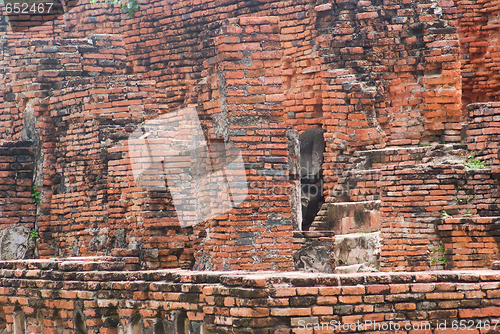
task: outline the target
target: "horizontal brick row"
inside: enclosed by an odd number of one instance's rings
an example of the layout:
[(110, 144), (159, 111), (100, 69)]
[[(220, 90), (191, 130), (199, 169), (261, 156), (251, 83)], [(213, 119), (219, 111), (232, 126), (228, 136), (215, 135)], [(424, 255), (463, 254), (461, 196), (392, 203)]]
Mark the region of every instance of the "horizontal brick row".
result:
[[(70, 261), (55, 259), (47, 260), (4, 262), (0, 265), (1, 288), (0, 299), (3, 326), (12, 331), (17, 317), (22, 314), (33, 331), (75, 330), (84, 326), (88, 331), (98, 330), (106, 332), (125, 330), (138, 323), (143, 329), (154, 328), (166, 333), (178, 331), (184, 322), (191, 328), (191, 333), (211, 332), (216, 333), (260, 333), (267, 334), (312, 332), (312, 327), (327, 323), (363, 323), (398, 324), (402, 327), (418, 322), (432, 332), (445, 320), (450, 328), (453, 321), (486, 320), (492, 323), (500, 317), (498, 311), (500, 279), (497, 271), (441, 271), (421, 273), (366, 273), (362, 275), (347, 275), (264, 272), (259, 274), (186, 271), (182, 270), (126, 271), (118, 269), (125, 264), (106, 258), (89, 258)], [(328, 328), (324, 333), (335, 333), (335, 328)], [(411, 329), (403, 329), (401, 333), (412, 333)], [(110, 270), (102, 271), (108, 265)]]

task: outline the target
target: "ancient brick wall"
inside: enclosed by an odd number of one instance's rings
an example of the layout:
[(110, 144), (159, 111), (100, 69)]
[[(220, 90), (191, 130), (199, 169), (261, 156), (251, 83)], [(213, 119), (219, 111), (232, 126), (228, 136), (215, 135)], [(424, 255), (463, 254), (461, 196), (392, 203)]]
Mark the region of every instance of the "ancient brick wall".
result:
[(33, 149), (30, 142), (16, 141), (18, 142), (2, 142), (0, 149), (0, 171), (1, 175), (0, 180), (0, 225), (2, 229), (17, 224), (29, 227), (30, 229), (35, 227), (35, 214), (36, 208), (32, 196), (33, 175), (34, 163)]
[[(290, 246), (292, 239), (292, 197), (296, 197), (297, 169), (293, 167), (296, 159), (289, 147), (289, 127), (282, 121), (284, 96), (282, 92), (281, 60), (282, 54), (279, 33), (279, 18), (275, 16), (236, 18), (223, 21), (219, 29), (222, 33), (215, 38), (214, 56), (205, 61), (203, 74), (207, 79), (207, 86), (203, 86), (197, 100), (203, 114), (211, 116), (211, 124), (207, 124), (209, 138), (228, 140), (241, 150), (247, 167), (248, 197), (239, 207), (228, 212), (229, 216), (217, 218), (217, 222), (208, 232), (210, 236), (204, 245), (203, 252), (210, 260), (201, 266), (215, 270), (246, 269), (290, 269), (291, 263), (286, 259), (294, 253)], [(258, 255), (262, 260), (255, 258), (254, 253)]]
[(467, 162), (463, 145), (443, 145), (439, 150), (427, 148), (421, 164), (414, 166), (406, 165), (388, 166), (382, 167), (380, 181), (381, 188), (382, 238), (381, 269), (386, 271), (395, 270), (427, 270), (442, 266), (449, 269), (458, 268), (482, 268), (487, 267), (498, 258), (499, 243), (498, 234), (498, 179), (491, 169), (476, 169)]
[(499, 217), (467, 217), (458, 218), (447, 217), (442, 220), (437, 228), (439, 236), (443, 243), (445, 249), (444, 256), (446, 260), (446, 267), (453, 268), (482, 269), (491, 266), (492, 261), (498, 259), (499, 245), (500, 240)]
[(345, 0), (319, 6), (316, 28), (315, 48), (320, 59), (323, 84), (323, 113), (327, 144), (324, 167), (327, 201), (336, 201), (335, 196), (330, 194), (337, 185), (339, 175), (338, 170), (346, 170), (348, 158), (354, 151), (391, 146), (406, 146), (438, 141), (456, 142), (460, 140), (461, 93), (460, 66), (458, 55), (458, 38), (453, 22), (457, 11), (452, 2), (360, 2), (356, 5)]
[(467, 124), (467, 147), (471, 154), (473, 154), (475, 159), (479, 159), (486, 165), (492, 168), (493, 173), (498, 173), (498, 169), (500, 165), (500, 148), (499, 141), (500, 130), (498, 129), (500, 125), (500, 104), (497, 102), (490, 102), (488, 103), (474, 103), (467, 106), (469, 121)]
[[(469, 74), (476, 68), (459, 59), (459, 36), (480, 31), (469, 27), (469, 18), (488, 16), (488, 31), (495, 31), (496, 8), (482, 2), (470, 6), (464, 2), (438, 1), (335, 1), (331, 3), (247, 1), (230, 0), (222, 2), (156, 1), (143, 3), (132, 18), (118, 9), (83, 1), (62, 17), (22, 33), (11, 33), (2, 20), (0, 32), (2, 37), (0, 81), (1, 85), (0, 136), (6, 140), (28, 139), (34, 142), (35, 163), (42, 166), (33, 177), (44, 188), (38, 220), (42, 237), (39, 244), (40, 256), (99, 255), (138, 256), (145, 266), (229, 270), (233, 269), (292, 270), (293, 229), (299, 229), (300, 186), (297, 174), (296, 133), (315, 126), (325, 129), (326, 148), (323, 172), (326, 201), (382, 201), (383, 223), (388, 239), (386, 252), (388, 268), (423, 270), (429, 268), (428, 253), (440, 245), (431, 224), (439, 216), (439, 210), (458, 209), (457, 214), (488, 214), (496, 208), (476, 208), (454, 203), (464, 194), (450, 188), (467, 175), (459, 166), (443, 164), (413, 170), (404, 164), (425, 163), (420, 156), (430, 152), (427, 148), (407, 147), (435, 142), (459, 143), (463, 120), (461, 68)], [(188, 108), (195, 109), (213, 158), (221, 160), (218, 149), (231, 142), (241, 153), (248, 182), (248, 196), (245, 202), (194, 227), (181, 225), (174, 194), (139, 187), (127, 138), (146, 123), (166, 115), (172, 115)], [(490, 176), (476, 172), (466, 185), (490, 205), (496, 206), (496, 193), (485, 189), (497, 182)], [(472, 122), (482, 133), (495, 124), (494, 116), (483, 123), (481, 111)], [(185, 196), (181, 201), (187, 211), (193, 211), (194, 197)], [(397, 182), (421, 181), (422, 189), (400, 186)], [(493, 45), (492, 37), (480, 34), (477, 45)], [(480, 148), (480, 142), (496, 138), (476, 136), (470, 143)], [(187, 168), (192, 160), (180, 158), (179, 169)], [(476, 79), (470, 79), (466, 89), (477, 90)], [(148, 171), (148, 177), (161, 170), (158, 166)], [(445, 178), (431, 178), (432, 173), (445, 174)], [(414, 202), (409, 194), (424, 198)], [(402, 213), (404, 221), (397, 221), (397, 213)], [(483, 77), (481, 68), (474, 77)], [(412, 237), (419, 230), (422, 237)]]
[(280, 12), (281, 24), (280, 38), (282, 45), (284, 57), (282, 58), (283, 66), (283, 90), (285, 94), (285, 119), (287, 123), (292, 125), (294, 129), (300, 131), (315, 127), (322, 127), (324, 123), (323, 114), (323, 96), (324, 82), (321, 71), (321, 59), (316, 52), (316, 27), (318, 16), (318, 8), (312, 3), (297, 3), (293, 6), (284, 9)]
[(458, 217), (447, 217), (443, 219), (438, 227), (438, 233), (443, 241), (446, 249), (446, 257), (450, 267), (459, 268), (483, 268), (491, 264), (492, 259), (498, 258), (500, 229), (499, 224), (499, 204), (500, 200), (498, 167), (499, 163), (498, 150), (498, 136), (499, 104), (494, 102), (487, 103), (476, 103), (468, 105), (469, 120), (466, 133), (469, 158), (467, 164), (469, 170), (465, 172), (466, 186), (460, 190), (457, 197), (457, 204), (467, 204), (466, 214)]
[(463, 89), (463, 103), (464, 109), (470, 103), (498, 101), (499, 97), (500, 79), (498, 72), (500, 68), (500, 51), (497, 37), (500, 32), (500, 23), (499, 19), (500, 9), (498, 1), (462, 1), (456, 0), (457, 9), (460, 14), (458, 21), (458, 32), (460, 39), (460, 48)]
[(43, 332), (61, 331), (118, 333), (122, 331), (157, 334), (170, 333), (311, 333), (315, 326), (324, 326), (322, 332), (335, 332), (334, 326), (340, 323), (355, 326), (351, 333), (363, 329), (374, 332), (380, 332), (389, 327), (402, 333), (443, 332), (445, 322), (448, 332), (468, 321), (474, 321), (474, 329), (479, 320), (490, 322), (490, 333), (500, 317), (498, 305), (500, 282), (497, 271), (452, 272), (384, 274), (378, 273), (350, 275), (282, 273), (245, 274), (172, 270), (138, 271), (131, 272), (122, 270), (131, 267), (122, 262), (112, 262), (103, 258), (96, 262), (89, 258), (85, 261), (64, 261), (54, 260), (3, 262), (1, 272), (2, 286), (0, 290), (0, 326), (11, 332)]
[[(461, 85), (458, 57), (458, 41), (454, 24), (456, 9), (452, 2), (410, 4), (373, 2), (356, 5), (343, 1), (328, 4), (264, 2), (242, 2), (234, 1), (215, 5), (211, 3), (193, 5), (182, 2), (144, 4), (131, 20), (122, 14), (119, 29), (117, 10), (103, 9), (85, 4), (78, 5), (68, 17), (62, 36), (84, 35), (89, 30), (113, 29), (124, 36), (129, 61), (128, 69), (156, 81), (156, 93), (160, 108), (173, 109), (187, 103), (202, 103), (195, 91), (203, 77), (203, 62), (214, 53), (214, 45), (210, 42), (219, 20), (234, 16), (278, 16), (282, 54), (282, 88), (285, 122), (300, 131), (312, 127), (322, 126), (328, 130), (325, 136), (331, 144), (325, 158), (326, 194), (336, 185), (335, 169), (345, 169), (344, 156), (362, 147), (393, 145), (406, 145), (435, 140), (458, 141)], [(353, 114), (347, 123), (346, 112)], [(79, 22), (78, 29), (74, 28), (74, 22)], [(435, 90), (440, 90), (440, 96), (436, 96)], [(86, 9), (91, 15), (82, 14)]]
[[(17, 125), (11, 137), (17, 138), (26, 126), (26, 117), (22, 112), (29, 90), (41, 89), (28, 103), (34, 136), (42, 143), (43, 153), (39, 160), (45, 167), (39, 178), (45, 186), (39, 225), (42, 237), (39, 247), (41, 256), (59, 255), (63, 256), (95, 254), (138, 255), (151, 267), (193, 267), (195, 248), (199, 260), (197, 266), (216, 269), (292, 269), (292, 228), (300, 223), (292, 215), (292, 206), (299, 205), (294, 148), (288, 141), (296, 136), (283, 121), (280, 29), (278, 17), (237, 19), (232, 21), (220, 21), (237, 7), (242, 9), (233, 15), (262, 10), (265, 5), (234, 2), (208, 13), (181, 3), (173, 4), (174, 16), (157, 4), (146, 6), (131, 19), (115, 10), (90, 10), (88, 4), (80, 4), (69, 14), (71, 23), (52, 22), (63, 31), (53, 31), (55, 40), (9, 42), (3, 59), (8, 66), (17, 66), (16, 73), (7, 72), (5, 96), (13, 101), (3, 111), (8, 127), (15, 121)], [(179, 227), (171, 195), (167, 192), (151, 192), (136, 184), (127, 138), (140, 125), (166, 113), (172, 113), (189, 106), (196, 108), (207, 141), (233, 142), (242, 152), (248, 176), (249, 200), (238, 209), (198, 227)], [(100, 32), (118, 18), (123, 18), (122, 27), (116, 25), (105, 35), (88, 35), (89, 31)], [(136, 29), (135, 23), (151, 24), (151, 30)], [(27, 67), (19, 61), (27, 52), (31, 51)], [(207, 242), (200, 246), (193, 246), (208, 234)], [(16, 74), (28, 70), (30, 78)], [(163, 32), (165, 26), (171, 26), (167, 37)], [(22, 38), (30, 34), (6, 34)], [(44, 83), (34, 88), (25, 83)], [(166, 18), (158, 25), (158, 15)], [(88, 40), (73, 37), (88, 36)], [(253, 256), (257, 247), (259, 256)]]
[[(133, 126), (145, 120), (155, 107), (154, 82), (145, 81), (141, 77), (125, 75), (125, 57), (123, 38), (118, 35), (91, 35), (84, 39), (40, 40), (18, 42), (4, 57), (5, 62), (17, 69), (7, 74), (4, 95), (9, 101), (3, 104), (5, 120), (5, 127), (10, 130), (1, 133), (15, 139), (21, 137), (32, 140), (35, 146), (35, 162), (38, 167), (35, 180), (40, 186), (42, 200), (37, 225), (41, 237), (38, 246), (40, 256), (62, 255), (113, 254), (119, 256), (139, 253), (138, 246), (129, 248), (129, 244), (142, 246), (145, 258), (151, 255), (152, 265), (191, 267), (193, 260), (193, 249), (184, 242), (190, 243), (187, 231), (163, 233), (168, 219), (157, 216), (153, 219), (152, 215), (163, 210), (169, 201), (165, 193), (158, 196), (144, 196), (145, 191), (134, 188), (130, 160), (125, 156), (129, 149), (123, 142), (130, 134)], [(30, 53), (26, 60), (27, 66), (21, 63), (17, 51)], [(158, 241), (159, 235), (165, 239)], [(159, 242), (166, 247), (158, 247)], [(158, 254), (158, 248), (164, 251)], [(137, 227), (144, 224), (143, 229)]]
[(381, 183), (382, 193), (381, 199), (382, 229), (381, 270), (402, 270), (409, 268), (416, 270), (429, 270), (431, 265), (429, 255), (431, 251), (440, 247), (439, 239), (436, 234), (434, 225), (440, 218), (441, 212), (455, 207), (454, 198), (457, 193), (456, 184), (465, 184), (464, 180), (459, 176), (464, 174), (463, 166), (433, 165), (421, 166), (390, 166), (382, 169)]

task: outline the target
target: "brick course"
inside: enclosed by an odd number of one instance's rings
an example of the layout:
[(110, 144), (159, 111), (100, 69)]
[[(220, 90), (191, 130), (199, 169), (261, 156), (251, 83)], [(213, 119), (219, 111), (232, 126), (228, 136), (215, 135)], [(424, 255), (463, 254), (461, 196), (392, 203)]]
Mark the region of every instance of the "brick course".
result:
[[(190, 333), (212, 333), (305, 333), (311, 331), (304, 328), (309, 323), (308, 328), (323, 323), (360, 323), (401, 326), (401, 333), (424, 332), (411, 329), (411, 325), (430, 327), (426, 332), (439, 333), (438, 325), (446, 322), (449, 330), (454, 322), (486, 320), (494, 324), (498, 319), (498, 298), (499, 276), (496, 271), (437, 271), (430, 273), (379, 273), (346, 275), (263, 272), (259, 274), (186, 271), (180, 270), (128, 271), (123, 269), (134, 269), (129, 264), (102, 257), (62, 261), (58, 259), (2, 262), (1, 277), (0, 302), (3, 326), (12, 332), (15, 315), (22, 311), (33, 331), (74, 330), (79, 316), (88, 331), (96, 330), (107, 333), (113, 333), (138, 321), (144, 333), (174, 333), (182, 324), (177, 319), (188, 319)], [(330, 327), (327, 333), (336, 331)]]
[(487, 103), (474, 103), (467, 106), (469, 121), (467, 124), (467, 149), (474, 155), (476, 159), (478, 158), (491, 168), (493, 173), (498, 173), (498, 169), (500, 168), (499, 139), (500, 130), (498, 129), (500, 125), (500, 104), (497, 102), (491, 102)]

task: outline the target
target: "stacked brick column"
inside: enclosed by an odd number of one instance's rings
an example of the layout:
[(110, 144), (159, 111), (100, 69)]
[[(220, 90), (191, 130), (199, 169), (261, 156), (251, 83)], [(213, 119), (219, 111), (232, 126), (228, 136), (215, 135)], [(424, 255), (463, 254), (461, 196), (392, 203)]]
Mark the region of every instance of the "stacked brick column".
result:
[(231, 142), (242, 152), (248, 179), (248, 196), (245, 202), (213, 221), (203, 248), (202, 267), (217, 270), (246, 269), (261, 270), (269, 269), (288, 270), (293, 267), (292, 252), (292, 207), (291, 198), (295, 189), (294, 172), (290, 167), (295, 157), (289, 155), (288, 126), (282, 122), (284, 96), (282, 90), (281, 48), (278, 17), (268, 16), (260, 18), (251, 17), (230, 19), (223, 22), (219, 30), (223, 33), (214, 39), (215, 55), (205, 62), (203, 86), (199, 101), (203, 101), (203, 113), (210, 116), (210, 121), (206, 123), (208, 137)]
[(313, 7), (310, 2), (283, 9), (280, 11), (281, 17), (281, 30), (280, 34), (283, 51), (283, 90), (285, 94), (285, 111), (284, 118), (286, 123), (292, 125), (294, 129), (301, 131), (314, 127), (322, 127), (324, 122), (322, 100), (323, 81), (320, 66), (321, 59), (313, 49), (316, 32), (314, 28), (318, 9)]

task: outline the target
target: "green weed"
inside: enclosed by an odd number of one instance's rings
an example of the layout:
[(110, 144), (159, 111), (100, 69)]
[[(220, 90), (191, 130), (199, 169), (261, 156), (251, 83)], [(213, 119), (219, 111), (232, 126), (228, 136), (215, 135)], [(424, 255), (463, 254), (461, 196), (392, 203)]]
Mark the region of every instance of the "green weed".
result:
[(35, 239), (39, 238), (39, 233), (34, 227), (30, 232), (30, 234), (29, 234), (31, 238)]
[(124, 11), (128, 13), (130, 17), (133, 17), (134, 10), (140, 8), (140, 4), (135, 0), (130, 0), (126, 1), (122, 0), (91, 0), (91, 4), (101, 3), (104, 1), (107, 5), (112, 4), (117, 6), (121, 6)]
[(32, 186), (32, 192), (31, 196), (34, 204), (37, 206), (41, 203), (41, 193), (37, 188), (36, 186)]
[(490, 168), (490, 166), (485, 163), (478, 158), (475, 159), (475, 155), (470, 155), (467, 159), (465, 163), (465, 170), (483, 169)]

